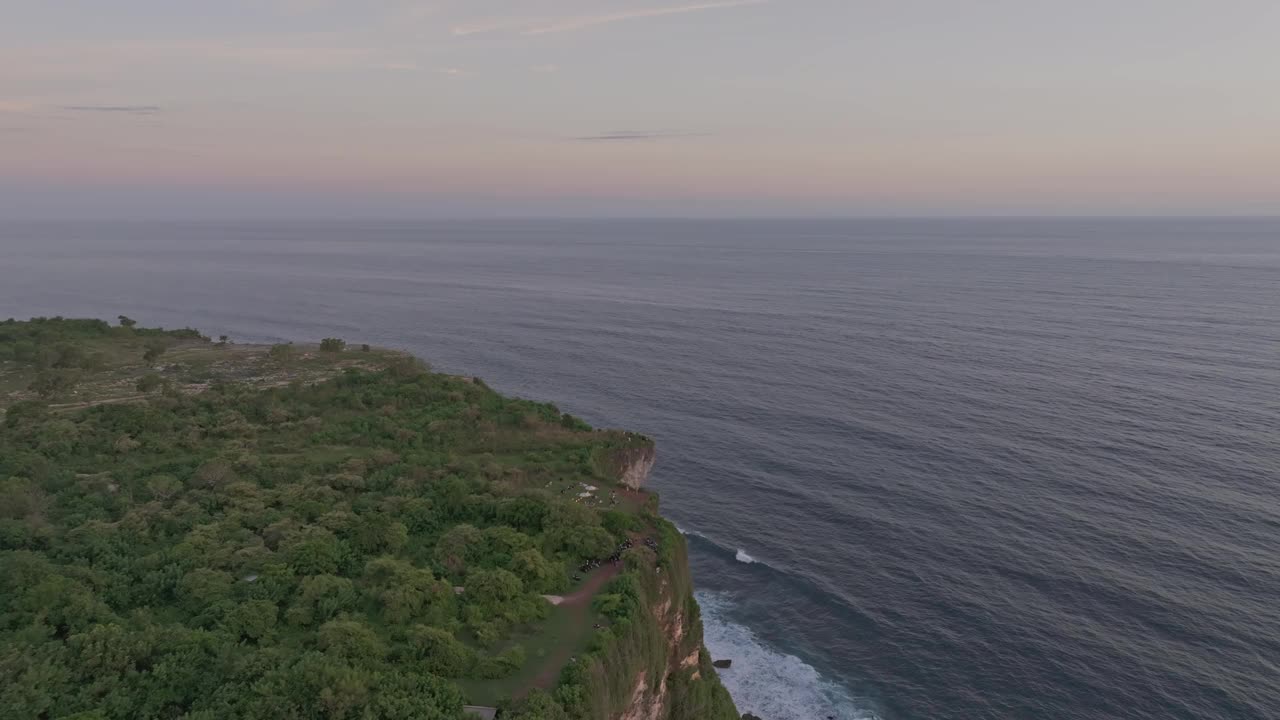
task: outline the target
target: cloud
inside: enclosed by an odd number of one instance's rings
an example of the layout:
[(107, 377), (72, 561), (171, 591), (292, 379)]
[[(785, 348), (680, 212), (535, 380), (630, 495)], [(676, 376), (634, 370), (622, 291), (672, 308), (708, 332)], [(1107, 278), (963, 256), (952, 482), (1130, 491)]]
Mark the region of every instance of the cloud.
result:
[(281, 11), (289, 15), (308, 15), (336, 11), (358, 11), (371, 14), (376, 19), (399, 21), (404, 20), (418, 20), (428, 18), (440, 12), (442, 5), (438, 2), (429, 2), (425, 0), (273, 0), (276, 7)]
[(494, 20), (469, 22), (453, 26), (451, 29), (452, 35), (461, 36), (515, 29), (528, 21), (507, 18)]
[(622, 142), (645, 141), (692, 137), (706, 137), (709, 133), (678, 131), (641, 131), (619, 130), (603, 132), (595, 135), (579, 136), (571, 138), (578, 141), (618, 141)]
[(0, 113), (28, 113), (33, 111), (38, 107), (35, 103), (24, 100), (8, 100), (0, 99)]
[(150, 115), (162, 112), (162, 107), (155, 105), (67, 105), (60, 108), (64, 110), (82, 112), (117, 113), (139, 115)]
[[(375, 46), (351, 46), (327, 44), (335, 39), (327, 34), (275, 37), (278, 42), (265, 44), (244, 44), (229, 40), (201, 40), (84, 45), (80, 46), (51, 45), (12, 49), (0, 47), (0, 72), (20, 67), (25, 75), (62, 75), (78, 77), (106, 72), (125, 72), (137, 67), (166, 67), (179, 63), (209, 65), (242, 65), (260, 67), (282, 72), (403, 71), (419, 69), (412, 58)], [(8, 106), (17, 104), (0, 99), (0, 113)]]
[(538, 35), (581, 31), (595, 27), (627, 21), (677, 15), (712, 10), (754, 6), (766, 4), (771, 0), (718, 0), (711, 2), (706, 2), (677, 6), (643, 8), (604, 14), (575, 16), (552, 19), (535, 20), (506, 18), (462, 24), (452, 27), (453, 34), (461, 36), (498, 31), (516, 31), (524, 35)]
[(556, 64), (544, 64), (542, 65), (537, 65), (529, 67), (529, 71), (537, 73), (553, 73), (558, 72), (559, 68)]
[(594, 16), (581, 16), (559, 20), (546, 25), (527, 28), (521, 32), (526, 35), (535, 35), (578, 31), (597, 26), (632, 20), (683, 14), (716, 9), (724, 9), (764, 4), (769, 0), (726, 0), (719, 2), (711, 2), (675, 7), (641, 9)]
[(397, 56), (388, 54), (375, 47), (282, 44), (278, 45), (252, 46), (212, 43), (195, 43), (176, 49), (175, 54), (216, 63), (240, 63), (274, 68), (285, 71), (323, 72), (345, 70), (375, 70), (406, 71), (418, 69), (415, 64)]

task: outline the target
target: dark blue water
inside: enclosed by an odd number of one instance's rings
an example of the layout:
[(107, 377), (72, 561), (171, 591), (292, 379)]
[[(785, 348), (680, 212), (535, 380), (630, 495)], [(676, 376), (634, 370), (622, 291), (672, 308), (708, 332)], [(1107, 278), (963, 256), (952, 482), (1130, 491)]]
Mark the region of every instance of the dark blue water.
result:
[(736, 661), (723, 676), (741, 705), (770, 719), (853, 718), (1259, 719), (1280, 717), (1280, 222), (1266, 220), (725, 222), (506, 222), (405, 224), (0, 225), (0, 315), (133, 315), (147, 324), (188, 325), (246, 340), (315, 339), (331, 335), (411, 349), (446, 370), (477, 374), (507, 392), (553, 401), (593, 422), (641, 430), (659, 438), (661, 462), (651, 482), (690, 540), (712, 653)]

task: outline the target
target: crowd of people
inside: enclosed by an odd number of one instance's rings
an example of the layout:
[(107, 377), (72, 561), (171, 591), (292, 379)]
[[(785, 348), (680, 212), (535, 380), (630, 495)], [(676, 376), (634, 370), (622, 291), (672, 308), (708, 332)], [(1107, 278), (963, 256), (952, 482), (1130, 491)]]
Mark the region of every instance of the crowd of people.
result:
[[(621, 542), (615, 551), (603, 561), (596, 559), (587, 559), (579, 568), (579, 573), (587, 573), (602, 566), (605, 561), (616, 565), (621, 562), (622, 554), (632, 548), (634, 544), (630, 537)], [(642, 542), (648, 547), (656, 552), (657, 548), (657, 542), (651, 538), (645, 537)], [(581, 580), (582, 575), (573, 575), (574, 582)]]

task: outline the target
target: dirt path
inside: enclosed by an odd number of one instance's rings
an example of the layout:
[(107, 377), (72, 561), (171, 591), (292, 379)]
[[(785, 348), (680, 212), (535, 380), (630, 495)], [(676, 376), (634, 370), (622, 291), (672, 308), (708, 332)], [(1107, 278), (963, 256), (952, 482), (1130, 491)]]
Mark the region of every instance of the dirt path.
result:
[(603, 586), (620, 572), (622, 568), (621, 564), (608, 563), (588, 576), (582, 587), (571, 595), (559, 597), (559, 602), (551, 601), (561, 608), (567, 608), (570, 613), (570, 621), (574, 627), (583, 629), (571, 642), (569, 637), (557, 646), (555, 653), (547, 659), (543, 669), (528, 685), (522, 688), (515, 694), (515, 698), (521, 698), (534, 688), (549, 689), (554, 685), (561, 671), (573, 655), (579, 639), (590, 629), (585, 627), (589, 615), (590, 602)]
[(145, 400), (151, 396), (144, 394), (99, 399), (73, 403), (51, 404), (47, 407), (51, 410), (64, 410), (79, 409), (98, 406), (102, 405), (127, 403)]
[(578, 591), (564, 598), (562, 605), (573, 607), (586, 605), (606, 583), (615, 577), (622, 570), (622, 563), (607, 563), (590, 576)]
[(584, 605), (598, 592), (601, 587), (619, 573), (622, 565), (609, 563), (602, 566), (600, 570), (589, 576), (583, 586), (573, 594), (566, 596), (545, 596), (553, 605), (569, 607)]

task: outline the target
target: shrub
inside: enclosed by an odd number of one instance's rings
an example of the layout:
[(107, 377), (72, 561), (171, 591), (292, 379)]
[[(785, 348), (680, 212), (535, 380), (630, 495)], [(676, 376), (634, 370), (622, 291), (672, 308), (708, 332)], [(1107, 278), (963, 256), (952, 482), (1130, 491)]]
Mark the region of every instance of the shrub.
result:
[(447, 677), (460, 677), (468, 673), (474, 662), (474, 653), (450, 633), (440, 628), (416, 624), (409, 632), (409, 640), (415, 656), (427, 671)]
[(160, 358), (167, 348), (164, 343), (158, 341), (154, 341), (147, 344), (146, 348), (143, 355), (143, 360), (148, 363), (152, 363)]
[(284, 556), (291, 568), (300, 575), (312, 575), (331, 574), (337, 571), (341, 553), (341, 549), (336, 539), (326, 531), (317, 530), (290, 543), (283, 548)]
[(82, 347), (69, 343), (59, 343), (53, 350), (53, 358), (51, 363), (52, 367), (62, 369), (67, 369), (80, 367), (87, 357)]
[(84, 370), (92, 372), (97, 372), (106, 368), (107, 364), (107, 357), (105, 353), (99, 352), (95, 352), (87, 355), (80, 362), (79, 367)]
[(268, 353), (269, 357), (273, 361), (285, 364), (291, 362), (297, 356), (297, 349), (290, 343), (272, 345)]
[(320, 344), (320, 351), (325, 352), (335, 353), (344, 351), (346, 346), (346, 341), (336, 338), (324, 338)]
[(369, 625), (359, 620), (333, 620), (324, 624), (318, 631), (318, 644), (323, 650), (343, 657), (357, 659), (380, 658), (386, 655), (387, 647)]
[(250, 600), (234, 607), (223, 620), (227, 629), (236, 635), (256, 641), (266, 637), (276, 626), (278, 607), (273, 603), (266, 600)]
[(514, 645), (496, 656), (488, 657), (479, 660), (476, 664), (475, 674), (486, 679), (496, 679), (505, 677), (514, 673), (522, 667), (526, 659), (525, 649), (519, 645)]
[(326, 622), (340, 613), (350, 610), (356, 606), (358, 596), (354, 584), (351, 580), (330, 575), (317, 575), (304, 578), (301, 583), (296, 601), (286, 614), (286, 619), (291, 625), (303, 626)]
[(39, 373), (28, 388), (43, 398), (50, 399), (69, 393), (78, 383), (81, 376), (79, 370), (47, 370)]
[(139, 392), (148, 393), (162, 388), (165, 384), (165, 380), (157, 373), (148, 373), (139, 379), (136, 384), (136, 388)]

